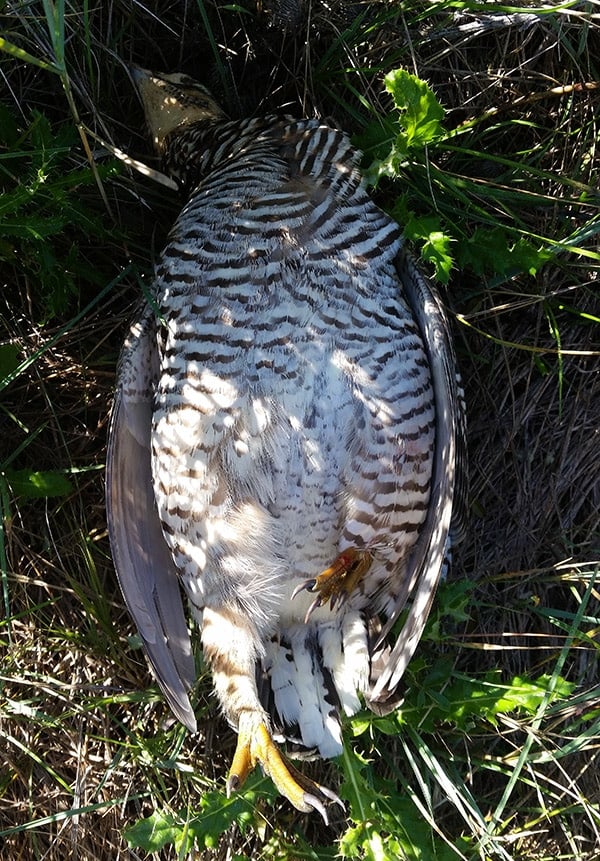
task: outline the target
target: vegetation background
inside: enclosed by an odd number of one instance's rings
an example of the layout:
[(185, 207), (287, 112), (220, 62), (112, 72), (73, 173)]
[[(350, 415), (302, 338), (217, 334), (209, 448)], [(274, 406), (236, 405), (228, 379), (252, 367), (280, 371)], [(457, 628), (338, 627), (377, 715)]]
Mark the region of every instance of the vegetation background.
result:
[[(600, 563), (600, 354), (598, 134), (600, 119), (600, 2), (343, 2), (336, 0), (266, 0), (262, 2), (28, 0), (0, 3), (0, 497), (2, 509), (0, 647), (0, 850), (6, 859), (331, 859), (599, 859), (600, 593), (595, 579)], [(378, 202), (399, 218), (450, 307), (468, 402), (471, 524), (406, 679), (406, 701), (385, 720), (363, 713), (347, 724), (345, 754), (335, 763), (313, 763), (312, 775), (340, 789), (347, 813), (334, 813), (331, 827), (294, 811), (257, 773), (241, 795), (227, 801), (222, 790), (235, 739), (220, 718), (204, 672), (196, 693), (200, 730), (192, 739), (171, 719), (148, 671), (117, 586), (107, 543), (103, 491), (106, 431), (120, 343), (180, 202), (175, 193), (124, 163), (115, 148), (156, 168), (126, 66), (133, 63), (163, 71), (183, 70), (207, 84), (233, 117), (274, 110), (323, 116), (351, 132), (364, 153), (364, 167)]]

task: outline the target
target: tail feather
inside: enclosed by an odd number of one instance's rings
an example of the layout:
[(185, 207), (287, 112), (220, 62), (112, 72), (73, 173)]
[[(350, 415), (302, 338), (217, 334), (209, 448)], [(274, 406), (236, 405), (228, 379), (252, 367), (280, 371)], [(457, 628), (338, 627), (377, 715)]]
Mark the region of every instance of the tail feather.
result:
[(328, 673), (324, 672), (320, 651), (312, 629), (298, 626), (291, 630), (284, 631), (280, 638), (268, 644), (264, 667), (267, 674), (272, 695), (274, 725), (279, 728), (285, 737), (309, 753), (316, 749), (321, 756), (330, 757), (341, 753), (341, 730), (338, 715), (339, 702)]
[(295, 625), (289, 627), (267, 644), (261, 677), (261, 701), (272, 717), (274, 731), (292, 745), (297, 756), (317, 752), (322, 757), (329, 758), (339, 755), (342, 750), (340, 713), (352, 714), (360, 708), (359, 694), (367, 691), (369, 675), (369, 658), (365, 622), (358, 614), (348, 613), (316, 625)]
[(340, 621), (335, 620), (328, 624), (321, 624), (319, 628), (319, 641), (322, 652), (324, 665), (330, 670), (343, 712), (349, 716), (357, 712), (362, 705), (358, 695), (367, 691), (369, 679), (369, 667), (370, 661), (365, 622), (359, 614), (347, 613)]

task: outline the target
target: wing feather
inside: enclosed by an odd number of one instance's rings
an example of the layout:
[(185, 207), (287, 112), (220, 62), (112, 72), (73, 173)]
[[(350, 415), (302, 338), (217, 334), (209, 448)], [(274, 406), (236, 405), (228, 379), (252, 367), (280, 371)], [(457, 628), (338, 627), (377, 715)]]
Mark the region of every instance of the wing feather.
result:
[(154, 354), (156, 347), (150, 313), (146, 313), (140, 322), (133, 326), (123, 352), (109, 432), (107, 459), (106, 499), (109, 535), (114, 564), (122, 593), (144, 644), (145, 651), (157, 681), (175, 715), (193, 733), (197, 722), (187, 693), (195, 681), (195, 667), (176, 568), (163, 536), (155, 501), (151, 470), (151, 434)]
[(446, 315), (433, 288), (421, 274), (408, 253), (403, 252), (398, 261), (398, 272), (407, 298), (421, 331), (428, 354), (434, 392), (436, 419), (436, 437), (430, 498), (427, 516), (408, 563), (405, 583), (394, 609), (379, 635), (375, 649), (379, 648), (410, 597), (410, 606), (405, 623), (369, 695), (369, 703), (374, 710), (384, 712), (395, 705), (390, 700), (420, 640), (450, 548), (451, 536), (455, 529), (460, 532), (463, 519), (462, 511), (466, 494), (462, 448), (464, 443), (464, 407)]

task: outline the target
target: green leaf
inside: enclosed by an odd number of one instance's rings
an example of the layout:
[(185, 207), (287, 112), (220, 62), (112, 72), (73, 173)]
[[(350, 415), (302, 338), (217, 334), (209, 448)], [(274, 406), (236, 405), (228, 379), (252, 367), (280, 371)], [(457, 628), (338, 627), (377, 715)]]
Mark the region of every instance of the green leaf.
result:
[(88, 196), (81, 193), (87, 188), (95, 188), (96, 178), (109, 179), (117, 172), (116, 161), (97, 165), (94, 171), (87, 167), (75, 169), (69, 156), (78, 139), (75, 127), (69, 122), (55, 128), (41, 112), (33, 111), (29, 122), (0, 106), (0, 183), (3, 192), (0, 199), (0, 259), (18, 268), (29, 281), (32, 295), (40, 300), (41, 307), (35, 311), (44, 322), (67, 311), (79, 294), (78, 280), (105, 282), (104, 274), (98, 267), (90, 265), (86, 254), (87, 237), (108, 238), (114, 229), (104, 223), (103, 217), (88, 204)]
[(18, 346), (13, 344), (2, 344), (0, 347), (0, 380), (4, 380), (16, 371), (19, 365), (19, 356), (20, 350)]
[(247, 788), (243, 794), (237, 794), (228, 799), (221, 791), (205, 792), (200, 799), (200, 812), (194, 815), (188, 810), (171, 813), (156, 811), (149, 817), (136, 823), (125, 831), (125, 838), (131, 847), (144, 849), (149, 852), (157, 852), (167, 845), (174, 845), (178, 853), (187, 854), (196, 846), (200, 848), (209, 849), (217, 847), (223, 834), (234, 824), (244, 833), (250, 828), (258, 829), (260, 818), (255, 812), (255, 805), (258, 798), (257, 788), (260, 783), (260, 797), (266, 795), (275, 798), (275, 789), (269, 789), (270, 783), (258, 775), (253, 775), (247, 782)]
[(476, 229), (471, 237), (465, 242), (459, 247), (458, 265), (462, 268), (470, 267), (475, 274), (481, 276), (490, 272), (505, 274), (509, 269), (508, 258), (509, 252), (507, 235), (504, 229), (498, 227), (493, 229), (481, 228)]
[(172, 814), (155, 811), (151, 816), (139, 821), (125, 831), (124, 836), (130, 846), (136, 848), (141, 848), (148, 852), (159, 852), (166, 844), (174, 844), (180, 836), (184, 827), (179, 817)]
[(14, 470), (8, 468), (5, 472), (5, 477), (15, 495), (26, 498), (45, 498), (65, 496), (73, 492), (73, 486), (69, 479), (62, 472), (54, 471), (33, 471), (28, 469)]
[[(502, 684), (500, 671), (490, 671), (479, 677), (470, 678), (456, 673), (444, 662), (440, 662), (423, 680), (418, 687), (413, 688), (398, 714), (398, 719), (409, 723), (415, 719), (410, 713), (425, 714), (420, 723), (421, 731), (432, 731), (443, 722), (451, 722), (460, 729), (467, 730), (472, 728), (474, 720), (486, 720), (495, 725), (499, 714), (516, 713), (534, 715), (549, 690), (550, 678), (544, 675), (535, 680), (516, 676), (507, 684)], [(566, 698), (575, 686), (561, 678), (552, 694), (551, 701)]]
[(352, 824), (341, 837), (339, 843), (339, 853), (342, 858), (359, 858), (371, 861), (396, 861), (401, 858), (410, 861), (422, 861), (427, 858), (433, 861), (458, 861), (460, 855), (436, 836), (432, 829), (425, 824), (422, 813), (412, 799), (399, 793), (395, 782), (381, 778), (367, 761), (346, 746), (341, 761), (345, 777), (339, 794), (349, 802)]
[(397, 112), (396, 116), (371, 123), (357, 140), (359, 146), (375, 157), (371, 165), (364, 172), (367, 184), (374, 185), (384, 176), (396, 178), (407, 164), (415, 160), (424, 160), (424, 151), (427, 145), (448, 137), (441, 123), (445, 111), (426, 82), (402, 69), (390, 72), (385, 79), (386, 88), (392, 95)]
[(446, 134), (440, 122), (444, 116), (444, 110), (426, 82), (402, 69), (390, 72), (385, 78), (385, 86), (392, 96), (396, 107), (400, 113), (400, 122), (405, 131), (396, 138), (395, 148), (400, 152), (405, 153), (413, 147), (421, 148)]
[(450, 253), (450, 245), (452, 241), (450, 237), (441, 231), (432, 231), (428, 236), (421, 250), (421, 256), (433, 265), (435, 270), (435, 277), (442, 283), (447, 284), (449, 280), (451, 270), (453, 266), (453, 259)]
[(371, 779), (371, 770), (367, 768), (369, 762), (357, 751), (345, 743), (341, 761), (345, 777), (345, 779), (340, 789), (340, 797), (349, 803), (351, 817), (357, 821), (368, 818), (371, 811), (371, 807), (377, 797), (374, 791)]
[(436, 215), (417, 216), (408, 208), (406, 198), (400, 197), (394, 205), (392, 215), (403, 227), (403, 234), (409, 241), (414, 242), (421, 247), (420, 252), (422, 257), (433, 265), (436, 279), (447, 284), (454, 264), (454, 258), (450, 251), (453, 238), (445, 231), (440, 218)]
[(517, 267), (519, 271), (526, 272), (532, 276), (536, 274), (543, 265), (555, 257), (550, 250), (536, 247), (530, 242), (524, 238), (520, 238), (513, 246), (510, 252), (510, 259), (513, 267)]
[(399, 855), (397, 841), (393, 840), (395, 846), (390, 852), (386, 845), (390, 838), (384, 839), (380, 832), (372, 822), (362, 822), (357, 825), (349, 828), (340, 840), (339, 847), (341, 858), (360, 858), (366, 861), (396, 861), (403, 856)]
[(353, 137), (352, 141), (355, 146), (360, 149), (366, 158), (382, 160), (388, 156), (393, 142), (400, 131), (400, 124), (396, 115), (390, 115), (370, 122), (363, 131)]
[(495, 274), (503, 276), (514, 275), (524, 272), (533, 275), (547, 262), (553, 258), (553, 252), (545, 248), (537, 247), (530, 241), (522, 237), (515, 242), (513, 233), (501, 227), (493, 228), (478, 228), (466, 242), (461, 243), (457, 253), (457, 261), (460, 268), (469, 267), (478, 275)]

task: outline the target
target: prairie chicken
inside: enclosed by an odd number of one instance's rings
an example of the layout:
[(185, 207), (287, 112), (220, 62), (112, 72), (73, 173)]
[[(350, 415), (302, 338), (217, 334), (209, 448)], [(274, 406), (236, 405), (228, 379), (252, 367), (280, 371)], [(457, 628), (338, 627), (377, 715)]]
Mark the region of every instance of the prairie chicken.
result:
[[(121, 359), (108, 448), (107, 500), (110, 541), (120, 585), (158, 682), (174, 714), (193, 732), (197, 725), (188, 694), (196, 677), (180, 584), (188, 598), (223, 714), (239, 734), (227, 790), (236, 790), (257, 762), (298, 810), (321, 812), (337, 795), (300, 774), (275, 744), (287, 740), (295, 750), (330, 758), (341, 752), (340, 713), (354, 714), (363, 702), (378, 713), (394, 707), (397, 686), (420, 638), (450, 545), (462, 519), (462, 402), (446, 318), (435, 293), (404, 250), (399, 227), (372, 202), (362, 185), (357, 154), (344, 133), (314, 120), (272, 116), (231, 122), (204, 88), (184, 75), (157, 75), (140, 70), (134, 74), (165, 171), (186, 191), (187, 199), (158, 262), (151, 298), (128, 334)], [(394, 643), (391, 627), (406, 607), (406, 620)]]

